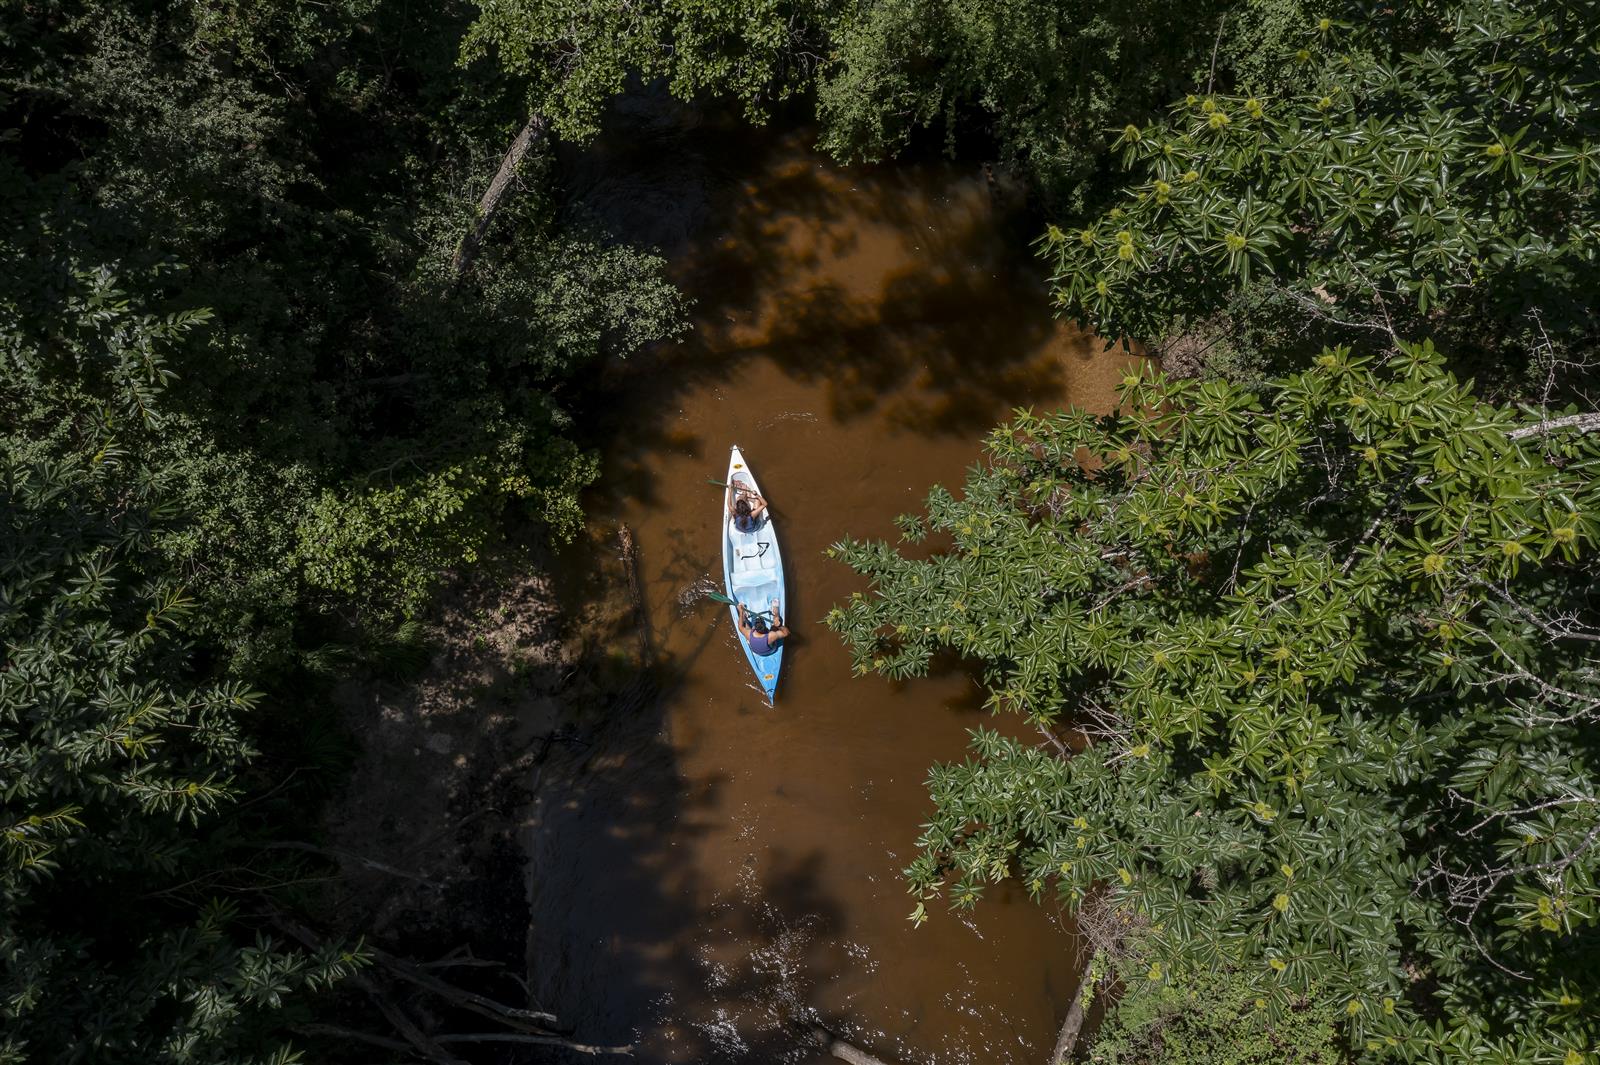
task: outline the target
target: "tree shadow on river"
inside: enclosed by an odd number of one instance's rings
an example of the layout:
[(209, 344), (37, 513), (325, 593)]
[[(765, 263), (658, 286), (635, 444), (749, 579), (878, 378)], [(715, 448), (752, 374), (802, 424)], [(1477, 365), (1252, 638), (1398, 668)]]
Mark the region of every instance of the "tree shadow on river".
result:
[[(819, 852), (750, 845), (732, 889), (704, 884), (692, 850), (713, 827), (724, 777), (683, 777), (664, 713), (676, 683), (703, 653), (725, 651), (726, 614), (706, 607), (676, 616), (660, 635), (689, 650), (642, 670), (626, 628), (633, 621), (616, 561), (601, 557), (580, 568), (610, 583), (611, 632), (586, 648), (563, 632), (554, 606), (565, 576), (521, 575), (493, 567), (446, 595), (430, 622), (427, 661), (407, 677), (363, 677), (339, 693), (348, 729), (361, 740), (351, 788), (329, 810), (322, 850), (339, 861), (342, 876), (326, 884), (318, 911), (332, 933), (367, 941), (440, 970), (472, 992), (554, 1013), (581, 1043), (635, 1044), (637, 1062), (802, 1062), (812, 1057), (787, 1023), (809, 1019), (808, 992), (835, 979), (839, 959), (826, 949), (842, 924), (839, 907), (818, 884)], [(488, 1026), (411, 984), (373, 972), (385, 994), (427, 1032), (481, 1031)], [(465, 1055), (472, 1061), (574, 1060), (559, 1048), (495, 1049), (491, 1045)], [(368, 1028), (357, 1002), (341, 1022)]]
[[(521, 838), (527, 861), (527, 970), (532, 1002), (559, 1015), (586, 1044), (635, 1044), (635, 1060), (646, 1062), (804, 1062), (816, 1059), (794, 1026), (818, 1019), (809, 1008), (811, 990), (835, 981), (845, 960), (834, 946), (845, 921), (839, 905), (820, 884), (824, 855), (814, 849), (775, 847), (759, 836), (755, 822), (734, 811), (735, 837), (728, 841), (727, 775), (717, 772), (686, 776), (674, 746), (667, 709), (703, 656), (727, 653), (728, 629), (725, 609), (702, 600), (679, 603), (684, 582), (660, 577), (645, 596), (682, 605), (655, 616), (651, 665), (641, 671), (634, 646), (639, 615), (627, 598), (628, 578), (609, 536), (575, 546), (564, 558), (561, 597), (579, 622), (584, 646), (566, 690), (579, 718), (579, 741), (556, 748), (542, 767), (538, 789), (523, 818)], [(695, 567), (686, 543), (677, 558), (665, 544), (655, 562), (673, 570)], [(753, 689), (728, 710), (736, 714), (770, 713)], [(727, 872), (726, 882), (707, 883), (705, 846), (719, 846), (714, 867)]]
[[(596, 370), (587, 381), (590, 439), (611, 442), (607, 477), (634, 498), (648, 498), (653, 489), (643, 463), (663, 451), (699, 455), (700, 431), (675, 419), (684, 396), (730, 379), (750, 359), (771, 359), (791, 380), (824, 387), (826, 410), (805, 412), (840, 425), (875, 417), (892, 429), (926, 436), (976, 439), (993, 426), (994, 412), (1062, 395), (1070, 364), (1096, 358), (1101, 343), (1055, 322), (1040, 269), (1026, 249), (1035, 224), (1003, 181), (986, 180), (980, 167), (944, 163), (913, 168), (877, 166), (838, 167), (810, 150), (805, 132), (732, 134), (719, 122), (636, 137), (615, 129), (604, 143), (604, 187), (576, 188), (580, 202), (619, 240), (648, 243), (669, 230), (674, 236), (674, 275), (693, 301), (693, 330), (684, 340)], [(685, 216), (663, 223), (636, 210), (639, 202), (658, 204), (666, 212), (681, 199)]]
[[(800, 1062), (811, 1058), (791, 1026), (811, 1017), (807, 1002), (809, 989), (835, 978), (822, 946), (839, 932), (842, 914), (818, 884), (819, 853), (760, 848), (753, 840), (731, 891), (716, 891), (700, 881), (694, 849), (712, 829), (725, 779), (716, 775), (688, 781), (680, 772), (663, 716), (669, 688), (605, 721), (590, 747), (551, 760), (525, 833), (530, 857), (528, 969), (537, 979), (533, 999), (576, 1027), (586, 1043), (636, 1043), (636, 1061)], [(705, 648), (723, 622), (706, 624)], [(655, 681), (670, 687), (671, 676), (660, 674)]]

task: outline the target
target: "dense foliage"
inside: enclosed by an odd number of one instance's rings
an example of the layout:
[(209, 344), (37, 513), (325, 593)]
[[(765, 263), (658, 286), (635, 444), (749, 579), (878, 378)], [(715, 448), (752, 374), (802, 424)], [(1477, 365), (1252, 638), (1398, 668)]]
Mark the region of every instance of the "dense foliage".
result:
[(575, 4), (542, 0), (479, 0), (480, 14), (464, 41), (464, 55), (470, 59), (494, 52), (505, 68), (526, 80), (530, 104), (551, 120), (562, 135), (583, 140), (598, 132), (603, 107), (626, 87), (629, 77), (664, 78), (673, 94), (690, 101), (706, 89), (742, 101), (752, 118), (764, 117), (766, 105), (801, 88), (815, 60), (809, 51), (821, 45), (813, 39), (827, 20), (831, 4), (765, 0), (753, 4), (730, 0), (667, 0), (661, 3), (635, 5), (589, 0)]
[(1231, 7), (1236, 8), (1235, 28), (1254, 25), (1259, 11), (1287, 5), (1202, 3), (1181, 8), (1167, 3), (1084, 4), (919, 1), (861, 5), (840, 19), (833, 33), (835, 43), (818, 85), (818, 116), (823, 128), (822, 145), (840, 158), (879, 160), (896, 154), (922, 126), (940, 129), (952, 147), (958, 134), (978, 131), (997, 145), (1002, 161), (1021, 167), (1039, 193), (1052, 203), (1067, 204), (1080, 199), (1106, 148), (1104, 131), (1142, 115), (1189, 77), (1215, 41), (1218, 18)]
[(917, 562), (880, 543), (841, 542), (835, 552), (873, 583), (828, 617), (864, 671), (915, 676), (945, 647), (983, 662), (992, 705), (1045, 725), (1077, 723), (1088, 746), (1071, 757), (988, 730), (976, 733), (972, 760), (934, 768), (929, 785), (937, 808), (909, 874), (915, 893), (971, 905), (994, 879), (1019, 874), (1035, 894), (1078, 904), (1099, 884), (1148, 931), (1147, 979), (1203, 984), (1205, 974), (1236, 967), (1274, 1010), (1305, 994), (1349, 1017), (1355, 1046), (1429, 1060), (1445, 1053), (1532, 1061), (1586, 1053), (1600, 1036), (1593, 1004), (1600, 992), (1600, 806), (1593, 547), (1600, 524), (1600, 443), (1478, 400), (1426, 344), (1410, 345), (1382, 366), (1341, 348), (1256, 394), (1225, 382), (1166, 382), (1129, 375), (1120, 416), (1022, 414), (993, 435), (961, 498), (935, 488), (925, 518), (904, 519), (906, 537), (948, 536), (951, 550)]
[(1323, 9), (1315, 0), (1261, 0), (1182, 7), (1145, 0), (1116, 6), (1008, 0), (902, 0), (864, 5), (815, 0), (747, 4), (694, 0), (642, 5), (509, 0), (480, 0), (481, 13), (465, 42), (467, 57), (493, 55), (526, 85), (531, 108), (545, 113), (567, 137), (586, 137), (596, 131), (604, 104), (634, 77), (663, 80), (684, 100), (711, 92), (739, 99), (753, 118), (765, 115), (776, 101), (813, 89), (822, 146), (842, 160), (879, 160), (896, 155), (923, 129), (937, 130), (952, 149), (960, 136), (994, 146), (1001, 161), (1020, 168), (1049, 202), (1079, 203), (1107, 149), (1106, 130), (1138, 119), (1206, 65), (1219, 85), (1277, 85), (1281, 73), (1268, 56), (1279, 54), (1284, 36)]
[(1337, 1065), (1344, 1059), (1333, 1038), (1336, 1010), (1298, 1001), (1273, 1018), (1257, 1006), (1249, 981), (1225, 973), (1194, 989), (1142, 982), (1131, 987), (1097, 1037), (1087, 1060), (1094, 1065)]
[(1166, 120), (1124, 128), (1116, 144), (1137, 176), (1107, 213), (1080, 225), (1050, 228), (1045, 243), (1062, 307), (1110, 334), (1157, 338), (1180, 322), (1221, 310), (1255, 279), (1285, 287), (1304, 313), (1366, 332), (1434, 333), (1481, 347), (1503, 360), (1508, 346), (1592, 341), (1597, 324), (1592, 295), (1600, 276), (1597, 244), (1600, 168), (1593, 103), (1600, 88), (1600, 52), (1592, 33), (1597, 13), (1592, 3), (1468, 3), (1403, 5), (1305, 24), (1286, 91), (1242, 95), (1196, 91), (1172, 107)]
[[(971, 905), (990, 881), (1011, 875), (1076, 909), (1106, 902), (1137, 935), (1141, 972), (1125, 1000), (1135, 1012), (1167, 987), (1246, 986), (1278, 1020), (1302, 997), (1347, 1019), (1352, 1048), (1381, 1056), (1582, 1062), (1598, 1048), (1600, 810), (1594, 573), (1596, 417), (1564, 403), (1589, 400), (1596, 346), (1594, 105), (1600, 74), (1592, 5), (1462, 2), (1326, 12), (1278, 27), (1264, 74), (1238, 64), (1231, 84), (1201, 78), (1165, 120), (1127, 123), (1116, 143), (1134, 177), (1100, 217), (1050, 226), (1041, 242), (1061, 308), (1108, 333), (1155, 341), (1208, 383), (1129, 377), (1117, 417), (1021, 415), (994, 434), (961, 499), (935, 488), (925, 518), (904, 519), (906, 538), (949, 537), (951, 550), (914, 562), (885, 545), (843, 541), (835, 550), (874, 585), (829, 616), (864, 670), (914, 676), (944, 648), (982, 662), (994, 709), (1020, 711), (1044, 731), (1044, 745), (980, 730), (971, 760), (932, 771), (935, 814), (908, 875), (917, 895)], [(1452, 375), (1426, 336), (1444, 337), (1451, 355), (1492, 371), (1493, 405)], [(1304, 365), (1308, 339), (1347, 343)], [(1072, 725), (1075, 753), (1056, 735)]]
[(652, 254), (613, 244), (544, 192), (544, 156), (530, 160), (464, 277), (449, 262), (499, 155), (524, 116), (493, 70), (457, 66), (463, 8), (363, 0), (313, 5), (84, 1), (0, 9), (0, 507), (0, 1061), (288, 1061), (321, 990), (360, 962), (352, 947), (284, 947), (279, 923), (304, 904), (305, 851), (277, 847), (312, 833), (330, 767), (308, 747), (333, 730), (321, 678), (424, 604), (446, 570), (470, 562), (517, 524), (559, 541), (578, 528), (577, 494), (595, 475), (596, 461), (573, 442), (558, 386), (582, 365), (676, 332), (683, 305)]
[[(985, 662), (996, 706), (1084, 730), (1083, 752), (981, 732), (971, 762), (934, 770), (937, 813), (911, 875), (917, 893), (971, 904), (989, 880), (1019, 872), (1035, 893), (1075, 903), (1103, 890), (1140, 936), (1142, 979), (1119, 1030), (1133, 1040), (1143, 1002), (1176, 1031), (1237, 1022), (1245, 994), (1271, 1033), (1345, 1016), (1356, 1049), (1580, 1063), (1596, 1045), (1597, 863), (1594, 444), (1557, 410), (1486, 405), (1414, 336), (1437, 335), (1499, 370), (1510, 356), (1581, 369), (1595, 346), (1594, 5), (1429, 1), (1341, 18), (1317, 0), (1102, 5), (1016, 0), (514, 2), (27, 0), (0, 13), (0, 797), (0, 1060), (283, 1061), (309, 995), (359, 965), (359, 951), (286, 949), (271, 931), (288, 898), (250, 851), (300, 824), (278, 791), (264, 725), (299, 712), (292, 683), (425, 605), (445, 571), (472, 564), (516, 526), (558, 542), (579, 528), (578, 493), (598, 472), (574, 434), (561, 386), (582, 367), (676, 333), (684, 308), (653, 252), (616, 245), (557, 192), (548, 143), (524, 162), (468, 269), (452, 261), (505, 146), (532, 116), (569, 142), (592, 137), (624, 87), (658, 82), (682, 98), (729, 97), (758, 119), (786, 98), (815, 100), (821, 143), (842, 159), (884, 159), (930, 131), (1015, 165), (1058, 213), (1096, 202), (1113, 138), (1139, 179), (1101, 219), (1052, 227), (1044, 239), (1065, 311), (1149, 339), (1228, 314), (1236, 349), (1301, 338), (1308, 320), (1386, 356), (1334, 351), (1258, 387), (1128, 380), (1123, 416), (1024, 416), (996, 433), (962, 500), (938, 490), (907, 536), (948, 535), (952, 551), (913, 563), (882, 544), (839, 547), (876, 587), (831, 616), (865, 669), (911, 676), (947, 647)], [(1199, 1012), (1175, 1004), (1172, 977), (1226, 992)], [(1151, 108), (1192, 88), (1163, 121)]]
[[(281, 1033), (290, 1015), (305, 1015), (295, 993), (331, 984), (360, 963), (360, 955), (333, 943), (316, 952), (284, 947), (238, 904), (240, 891), (211, 892), (239, 878), (225, 874), (242, 833), (217, 815), (241, 793), (240, 781), (256, 756), (247, 727), (262, 697), (238, 679), (207, 679), (182, 628), (196, 600), (180, 579), (162, 542), (183, 535), (171, 485), (183, 474), (171, 460), (137, 446), (141, 429), (162, 425), (166, 353), (205, 320), (196, 312), (159, 317), (132, 313), (104, 277), (86, 280), (91, 293), (68, 307), (48, 354), (15, 330), (0, 332), (8, 373), (0, 402), (0, 641), (5, 653), (0, 692), (0, 1061), (287, 1062), (294, 1057)], [(259, 867), (243, 879), (247, 899), (267, 872)], [(56, 376), (61, 358), (77, 363), (82, 376)]]
[(30, 72), (6, 88), (7, 149), (0, 159), (8, 188), (4, 258), (7, 305), (43, 350), (68, 305), (94, 296), (89, 278), (109, 266), (129, 293), (153, 308), (211, 311), (210, 323), (167, 351), (168, 417), (138, 442), (178, 457), (172, 491), (195, 518), (187, 563), (207, 568), (205, 624), (249, 661), (281, 659), (305, 610), (345, 619), (414, 613), (446, 567), (471, 561), (512, 513), (565, 538), (577, 528), (577, 491), (594, 476), (593, 459), (572, 444), (554, 386), (597, 355), (626, 352), (678, 329), (682, 301), (661, 276), (661, 260), (560, 221), (532, 163), (466, 278), (449, 269), (450, 253), (472, 222), (473, 202), (522, 115), (490, 71), (467, 75), (454, 62), (464, 11), (358, 2), (296, 12), (172, 2), (127, 6), (83, 2), (43, 20), (27, 7), (7, 9), (0, 35), (14, 65)]

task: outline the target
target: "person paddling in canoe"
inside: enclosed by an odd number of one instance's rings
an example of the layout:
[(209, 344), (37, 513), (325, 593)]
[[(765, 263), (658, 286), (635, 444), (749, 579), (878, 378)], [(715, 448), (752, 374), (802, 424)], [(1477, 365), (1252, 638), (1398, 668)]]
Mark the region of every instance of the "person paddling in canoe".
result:
[(750, 615), (742, 602), (738, 606), (738, 626), (740, 634), (746, 641), (752, 653), (758, 656), (771, 655), (778, 650), (782, 640), (790, 634), (780, 617), (778, 600), (771, 600), (770, 625), (765, 614)]
[(767, 505), (766, 501), (756, 492), (736, 483), (729, 485), (727, 496), (727, 509), (736, 529), (741, 532), (752, 533), (760, 528)]

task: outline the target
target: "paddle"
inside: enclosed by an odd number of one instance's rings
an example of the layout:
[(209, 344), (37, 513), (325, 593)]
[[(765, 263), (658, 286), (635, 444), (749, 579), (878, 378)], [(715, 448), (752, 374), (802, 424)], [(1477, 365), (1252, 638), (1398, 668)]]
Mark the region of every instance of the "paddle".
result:
[[(714, 591), (706, 592), (708, 598), (724, 604), (737, 607), (741, 605), (738, 601), (723, 594)], [(747, 616), (754, 617), (770, 617), (770, 611), (752, 611), (746, 606)]]

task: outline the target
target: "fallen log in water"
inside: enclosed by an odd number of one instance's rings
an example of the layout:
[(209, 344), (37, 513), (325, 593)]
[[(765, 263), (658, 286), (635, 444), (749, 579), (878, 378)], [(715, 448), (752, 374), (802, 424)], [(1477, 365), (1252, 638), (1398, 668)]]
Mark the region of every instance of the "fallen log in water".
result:
[(1093, 968), (1097, 952), (1090, 950), (1070, 1007), (1058, 1036), (1050, 1061), (1050, 1065), (1061, 1065), (1070, 1059), (1078, 1040), (1085, 1017), (1085, 1003), (1088, 984), (1093, 978)]
[(631, 599), (635, 614), (635, 629), (641, 668), (649, 667), (652, 656), (648, 611), (638, 571), (636, 547), (631, 530), (624, 522), (619, 529), (621, 552)]
[(811, 1025), (806, 1033), (814, 1045), (835, 1057), (854, 1065), (890, 1065), (882, 1060), (837, 1037), (819, 1025)]

